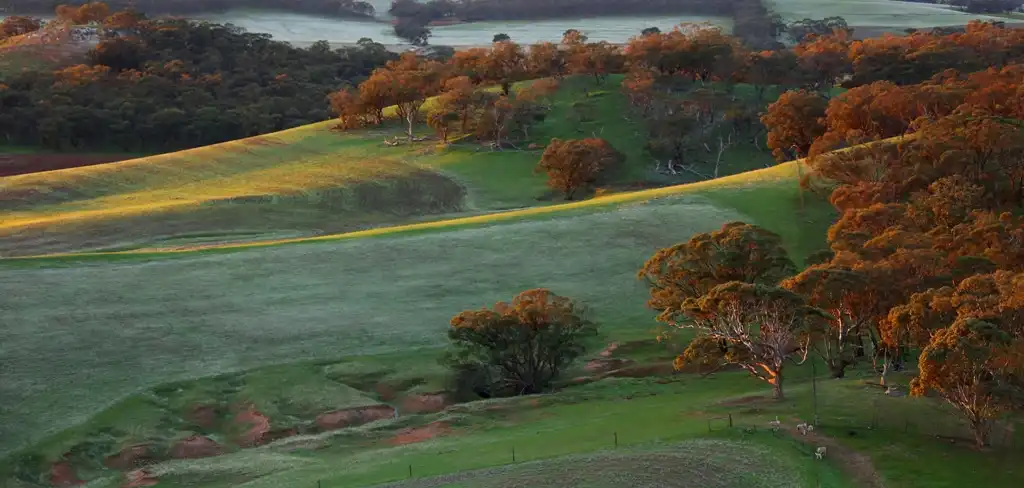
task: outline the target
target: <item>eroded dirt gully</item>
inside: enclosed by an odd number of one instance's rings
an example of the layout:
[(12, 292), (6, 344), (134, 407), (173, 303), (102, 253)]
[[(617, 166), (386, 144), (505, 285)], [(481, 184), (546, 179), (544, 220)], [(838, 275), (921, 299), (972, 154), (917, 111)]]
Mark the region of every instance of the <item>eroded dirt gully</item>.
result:
[[(160, 462), (177, 459), (194, 459), (212, 457), (243, 449), (265, 445), (277, 440), (301, 434), (313, 434), (357, 426), (384, 419), (396, 418), (399, 412), (406, 414), (438, 413), (454, 403), (446, 393), (432, 393), (397, 395), (393, 393), (387, 396), (398, 408), (389, 404), (380, 404), (341, 409), (323, 412), (301, 426), (273, 429), (271, 418), (249, 404), (235, 406), (226, 414), (213, 405), (198, 404), (191, 406), (181, 418), (199, 431), (170, 443), (149, 442), (137, 443), (123, 447), (117, 453), (102, 459), (103, 467), (124, 472), (123, 487), (132, 488), (155, 485), (159, 480), (148, 468)], [(81, 485), (87, 482), (78, 472), (99, 460), (85, 459), (68, 452), (58, 461), (50, 464), (46, 476), (53, 487), (67, 487)], [(385, 441), (393, 445), (399, 445), (425, 441), (450, 432), (449, 426), (442, 422), (434, 422), (422, 427), (412, 427), (400, 430)]]
[[(174, 418), (168, 419), (171, 424), (189, 426), (183, 429), (189, 436), (123, 445), (116, 453), (100, 458), (67, 452), (60, 460), (39, 467), (47, 473), (40, 473), (54, 487), (80, 486), (88, 481), (88, 473), (95, 473), (97, 465), (123, 473), (123, 488), (151, 486), (159, 481), (151, 469), (156, 463), (178, 459), (196, 459), (217, 456), (243, 449), (261, 446), (289, 437), (333, 431), (406, 415), (438, 413), (454, 404), (453, 398), (445, 392), (409, 393), (378, 380), (374, 383), (364, 383), (362, 387), (382, 403), (325, 411), (298, 421), (294, 418), (274, 421), (267, 413), (248, 403), (222, 404), (192, 404), (180, 412), (166, 411)], [(670, 362), (638, 363), (629, 359), (617, 357), (618, 353), (634, 344), (611, 343), (583, 367), (584, 376), (570, 380), (568, 384), (581, 384), (613, 376), (632, 377), (665, 376), (675, 373)], [(425, 425), (408, 427), (383, 435), (380, 440), (391, 445), (405, 445), (451, 434), (452, 427), (444, 421), (433, 421)], [(82, 445), (88, 444), (94, 439), (83, 439)], [(71, 451), (82, 451), (77, 444)]]

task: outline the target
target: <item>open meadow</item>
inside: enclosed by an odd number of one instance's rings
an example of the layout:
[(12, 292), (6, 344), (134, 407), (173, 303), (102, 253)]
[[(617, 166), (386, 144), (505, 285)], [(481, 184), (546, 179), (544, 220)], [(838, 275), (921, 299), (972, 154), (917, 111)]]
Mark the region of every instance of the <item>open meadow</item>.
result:
[(880, 27), (896, 29), (897, 33), (907, 28), (924, 28), (963, 25), (972, 20), (977, 19), (989, 21), (1005, 20), (998, 17), (957, 11), (945, 6), (918, 2), (907, 2), (892, 0), (836, 0), (825, 2), (818, 0), (769, 0), (765, 3), (776, 13), (782, 16), (786, 23), (807, 18), (818, 19), (834, 16), (843, 17), (851, 27)]

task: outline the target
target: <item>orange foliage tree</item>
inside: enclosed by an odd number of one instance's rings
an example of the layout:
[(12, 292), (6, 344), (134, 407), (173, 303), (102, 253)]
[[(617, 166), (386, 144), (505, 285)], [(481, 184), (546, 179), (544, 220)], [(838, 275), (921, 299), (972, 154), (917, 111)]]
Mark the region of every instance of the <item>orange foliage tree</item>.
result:
[(571, 299), (557, 295), (546, 289), (533, 289), (521, 293), (508, 302), (499, 302), (492, 309), (466, 310), (452, 318), (448, 335), (452, 348), (445, 361), (457, 371), (480, 371), (488, 386), (499, 391), (508, 391), (518, 394), (538, 393), (547, 389), (563, 370), (585, 351), (586, 340), (595, 335), (598, 328), (588, 317), (585, 307)]
[(679, 320), (682, 304), (687, 298), (696, 298), (708, 292), (716, 286), (732, 281), (773, 285), (796, 273), (796, 267), (790, 259), (778, 235), (763, 228), (741, 222), (732, 222), (715, 231), (695, 235), (686, 242), (659, 250), (645, 262), (637, 277), (646, 281), (650, 291), (648, 307), (659, 311), (658, 320), (667, 323)]
[(806, 358), (806, 350), (802, 338), (806, 337), (809, 324), (817, 320), (821, 312), (807, 305), (803, 296), (780, 287), (732, 281), (717, 286), (698, 298), (689, 298), (683, 303), (681, 313), (687, 320), (673, 320), (670, 324), (678, 328), (695, 330), (698, 335), (676, 361), (676, 367), (680, 368), (687, 364), (695, 364), (706, 370), (714, 370), (729, 364), (737, 365), (756, 377), (771, 384), (773, 399), (784, 399), (783, 376), (785, 361), (791, 357), (802, 353)]
[(977, 447), (983, 447), (989, 444), (992, 425), (1002, 414), (1015, 408), (1024, 390), (1021, 379), (1024, 369), (1017, 353), (1024, 344), (1024, 337), (1013, 335), (997, 325), (981, 319), (967, 318), (957, 320), (950, 325), (937, 331), (921, 353), (919, 361), (919, 376), (912, 381), (911, 393), (920, 397), (934, 392), (957, 409), (967, 421), (973, 433)]
[(713, 77), (726, 78), (732, 74), (736, 66), (737, 58), (741, 50), (737, 39), (722, 33), (720, 28), (706, 24), (680, 24), (671, 31), (663, 33), (653, 33), (632, 38), (624, 50), (625, 57), (633, 68), (652, 71), (661, 76), (684, 75), (703, 82), (710, 81)]
[(407, 123), (407, 135), (410, 141), (414, 138), (414, 124), (420, 114), (420, 109), (427, 98), (437, 92), (440, 84), (442, 64), (436, 62), (424, 60), (411, 53), (403, 53), (399, 60), (388, 62), (383, 68), (379, 68), (364, 82), (360, 86), (360, 96), (368, 106), (376, 107), (379, 112), (385, 107), (394, 105), (397, 115)]
[(816, 93), (804, 90), (790, 91), (782, 94), (777, 101), (769, 105), (767, 110), (760, 120), (768, 129), (767, 144), (778, 162), (806, 157), (815, 140), (824, 133), (825, 129), (821, 121), (826, 112), (827, 101)]
[(834, 378), (844, 378), (846, 368), (854, 363), (857, 357), (864, 355), (864, 337), (868, 335), (873, 317), (873, 301), (877, 298), (872, 288), (868, 283), (866, 274), (852, 269), (827, 264), (808, 267), (799, 274), (782, 282), (780, 286), (805, 296), (809, 304), (828, 313), (814, 324), (824, 326), (808, 328), (810, 346), (825, 362)]
[(21, 35), (36, 31), (41, 28), (41, 22), (37, 19), (29, 17), (19, 16), (7, 16), (0, 24), (0, 39)]
[(798, 58), (798, 62), (814, 88), (821, 91), (828, 91), (845, 75), (851, 71), (851, 62), (849, 56), (849, 44), (846, 31), (837, 31), (834, 35), (822, 36), (810, 36), (792, 49)]
[(563, 193), (567, 200), (572, 200), (575, 193), (582, 187), (595, 183), (604, 172), (623, 162), (626, 157), (603, 139), (595, 138), (568, 140), (552, 139), (545, 150), (535, 171), (547, 173), (548, 179), (548, 186)]

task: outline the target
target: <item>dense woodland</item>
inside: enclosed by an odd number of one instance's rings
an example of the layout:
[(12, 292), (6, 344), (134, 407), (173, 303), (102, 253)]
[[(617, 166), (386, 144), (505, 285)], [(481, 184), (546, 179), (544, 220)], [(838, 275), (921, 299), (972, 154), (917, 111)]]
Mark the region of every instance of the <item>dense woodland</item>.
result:
[[(373, 17), (376, 12), (373, 6), (367, 2), (356, 0), (177, 0), (173, 1), (151, 0), (107, 0), (106, 4), (114, 11), (133, 9), (151, 15), (166, 14), (179, 15), (226, 11), (230, 9), (257, 9), (280, 10), (291, 12), (342, 17), (361, 18)], [(56, 3), (49, 0), (7, 0), (5, 5), (7, 14), (28, 15), (40, 15), (52, 13)], [(87, 4), (91, 0), (68, 0), (59, 3), (75, 6)]]
[(0, 133), (8, 143), (63, 149), (81, 148), (135, 151), (167, 150), (198, 146), (266, 133), (330, 118), (326, 95), (348, 84), (358, 84), (378, 66), (395, 57), (382, 46), (367, 40), (356, 47), (332, 50), (323, 42), (302, 50), (270, 39), (269, 35), (248, 33), (228, 26), (179, 20), (147, 20), (128, 15), (116, 14), (105, 18), (110, 31), (119, 34), (104, 38), (88, 55), (89, 63), (52, 72), (30, 71), (5, 76), (0, 87)]
[[(649, 130), (649, 155), (667, 160), (670, 168), (716, 176), (717, 160), (693, 158), (716, 137), (720, 146), (750, 134), (744, 127), (760, 122), (768, 132), (767, 144), (780, 161), (808, 156), (809, 173), (800, 183), (806, 192), (822, 192), (841, 215), (827, 234), (828, 248), (808, 258), (803, 270), (790, 258), (779, 235), (739, 221), (655, 253), (638, 273), (652, 290), (648, 305), (659, 312), (658, 320), (676, 328), (696, 330), (696, 338), (677, 359), (677, 366), (713, 371), (731, 364), (771, 384), (776, 398), (783, 399), (785, 366), (817, 356), (837, 379), (858, 363), (872, 363), (885, 386), (888, 373), (916, 356), (918, 370), (910, 394), (943, 399), (959, 411), (980, 446), (987, 446), (993, 422), (1024, 407), (1024, 217), (1024, 30), (977, 22), (954, 34), (922, 33), (856, 41), (838, 27), (827, 35), (810, 34), (790, 50), (750, 51), (738, 40), (710, 26), (682, 26), (670, 32), (649, 31), (621, 48), (604, 42), (590, 43), (579, 31), (568, 31), (560, 45), (540, 44), (525, 49), (506, 39), (489, 48), (459, 52), (448, 62), (420, 59), (409, 53), (377, 70), (360, 87), (331, 96), (342, 129), (382, 123), (384, 107), (395, 105), (408, 130), (407, 143), (417, 142), (413, 130), (427, 96), (439, 96), (425, 117), (440, 139), (471, 136), (499, 148), (529, 141), (529, 126), (545, 115), (544, 99), (566, 75), (591, 76), (600, 84), (612, 73), (627, 73), (621, 85)], [(519, 341), (557, 357), (561, 347), (570, 358), (578, 354), (576, 337), (591, 329), (567, 298), (555, 297), (529, 303), (551, 309), (553, 318), (539, 326), (516, 315), (517, 304), (455, 316), (449, 336), (465, 361), (452, 363), (465, 389), (485, 391), (511, 387), (526, 393), (543, 390), (565, 362), (552, 360), (542, 376), (516, 368), (506, 352), (496, 357), (495, 344)], [(623, 159), (605, 140), (550, 140), (536, 169), (548, 175), (550, 185), (570, 199)], [(761, 114), (746, 111), (733, 90), (738, 82), (753, 85), (758, 98), (769, 85), (788, 89)], [(516, 90), (515, 81), (541, 79)], [(502, 87), (498, 93), (480, 89), (489, 84)], [(835, 96), (839, 83), (849, 90)]]

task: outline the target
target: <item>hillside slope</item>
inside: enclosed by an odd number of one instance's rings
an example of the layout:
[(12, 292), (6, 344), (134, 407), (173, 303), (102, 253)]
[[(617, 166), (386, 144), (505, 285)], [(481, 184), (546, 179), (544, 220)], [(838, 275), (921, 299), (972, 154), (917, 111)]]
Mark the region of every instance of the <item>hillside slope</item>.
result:
[[(341, 134), (330, 129), (335, 124), (330, 121), (271, 134), (200, 148), (120, 162), (1, 178), (0, 186), (0, 257), (116, 248), (175, 247), (197, 244), (263, 240), (336, 233), (458, 214), (474, 214), (548, 204), (560, 199), (545, 188), (544, 176), (533, 172), (542, 152), (538, 149), (491, 151), (483, 144), (460, 141), (443, 148), (431, 141), (391, 148), (382, 141), (400, 134), (400, 128), (387, 126)], [(588, 78), (568, 78), (552, 100), (550, 114), (530, 132), (540, 147), (552, 138), (604, 137), (627, 156), (627, 164), (613, 175), (609, 184), (612, 190), (687, 182), (693, 175), (668, 176), (657, 173), (643, 152), (646, 141), (638, 122), (629, 119), (627, 102), (619, 89), (619, 76), (598, 85)], [(726, 175), (770, 165), (771, 156), (748, 145), (737, 145), (723, 154)]]
[(172, 260), (151, 259), (169, 254), (133, 254), (143, 260), (122, 261), (119, 254), (59, 259), (0, 260), (7, 267), (0, 277), (0, 303), (7, 325), (0, 332), (0, 353), (7, 367), (1, 393), (11, 406), (3, 412), (3, 452), (80, 422), (112, 401), (145, 386), (282, 362), (395, 351), (440, 345), (448, 319), (456, 312), (505, 299), (526, 288), (542, 286), (593, 303), (596, 316), (614, 335), (644, 333), (651, 321), (644, 305), (645, 288), (635, 280), (635, 271), (654, 250), (734, 220), (756, 221), (780, 233), (798, 256), (821, 248), (824, 228), (831, 221), (831, 208), (818, 202), (799, 213), (795, 165), (785, 165), (752, 175), (680, 188), (644, 191), (605, 205), (576, 205), (544, 214), (542, 219), (512, 219), (500, 225), (438, 227), (436, 232), (389, 232), (376, 239), (335, 239), (302, 246), (270, 246), (239, 253), (175, 253)]

